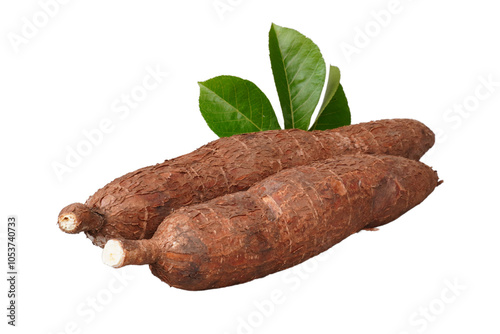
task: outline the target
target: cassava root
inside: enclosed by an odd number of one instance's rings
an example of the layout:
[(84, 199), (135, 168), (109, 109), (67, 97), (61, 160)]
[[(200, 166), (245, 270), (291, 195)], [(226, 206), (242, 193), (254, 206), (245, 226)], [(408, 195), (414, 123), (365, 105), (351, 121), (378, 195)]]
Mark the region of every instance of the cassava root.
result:
[(284, 169), (307, 164), (344, 154), (362, 153), (395, 155), (417, 160), (434, 144), (434, 133), (419, 121), (407, 119), (396, 119), (363, 123), (331, 130), (318, 131), (288, 130), (275, 130), (239, 135), (218, 139), (190, 153), (156, 165), (143, 168), (116, 179), (98, 191), (83, 204), (77, 203), (67, 206), (60, 212), (58, 223), (61, 230), (68, 233), (85, 232), (95, 245), (103, 247), (107, 240), (114, 238), (135, 240), (151, 238), (161, 221), (174, 210), (181, 207), (206, 201), (222, 195), (247, 189), (257, 182)]

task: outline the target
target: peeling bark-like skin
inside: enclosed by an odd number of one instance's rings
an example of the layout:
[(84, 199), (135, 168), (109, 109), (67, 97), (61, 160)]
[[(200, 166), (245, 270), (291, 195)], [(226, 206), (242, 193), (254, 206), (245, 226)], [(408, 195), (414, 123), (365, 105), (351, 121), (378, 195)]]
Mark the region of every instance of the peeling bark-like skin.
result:
[(436, 172), (422, 163), (401, 157), (372, 155), (355, 155), (339, 157), (282, 171), (256, 184), (247, 190), (223, 196), (207, 202), (178, 209), (164, 220), (150, 240), (123, 241), (125, 257), (124, 264), (149, 264), (153, 274), (171, 286), (188, 290), (200, 290), (224, 287), (250, 281), (293, 266), (321, 253), (352, 234), (364, 229), (371, 229), (394, 220), (423, 201), (440, 182)]
[(114, 238), (135, 240), (151, 238), (161, 221), (174, 210), (181, 207), (206, 201), (222, 195), (247, 189), (257, 182), (284, 169), (302, 165), (344, 154), (363, 153), (396, 155), (418, 160), (434, 143), (434, 133), (420, 122), (408, 119), (396, 119), (363, 123), (325, 131), (283, 130), (275, 130), (238, 135), (218, 139), (190, 153), (160, 164), (143, 168), (116, 179), (98, 191), (86, 201), (86, 206), (106, 218), (100, 229), (83, 229), (94, 244), (103, 247), (107, 240)]

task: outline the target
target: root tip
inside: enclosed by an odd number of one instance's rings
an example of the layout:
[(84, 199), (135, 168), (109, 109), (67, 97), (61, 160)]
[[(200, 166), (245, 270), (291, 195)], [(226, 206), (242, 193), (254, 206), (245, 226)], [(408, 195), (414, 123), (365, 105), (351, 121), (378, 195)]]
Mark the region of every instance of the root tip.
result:
[(125, 254), (122, 244), (119, 240), (109, 240), (106, 244), (103, 251), (102, 255), (102, 259), (103, 263), (114, 268), (118, 268), (122, 267), (124, 262)]
[(79, 225), (80, 224), (75, 215), (71, 213), (66, 213), (68, 214), (63, 214), (59, 216), (58, 222), (59, 228), (63, 231), (67, 233), (74, 233), (77, 229)]
[(95, 230), (101, 228), (104, 223), (104, 217), (98, 213), (94, 210), (81, 203), (74, 203), (63, 208), (59, 214), (58, 219), (58, 223), (59, 227), (62, 231), (67, 233), (74, 234), (79, 233), (83, 231)]

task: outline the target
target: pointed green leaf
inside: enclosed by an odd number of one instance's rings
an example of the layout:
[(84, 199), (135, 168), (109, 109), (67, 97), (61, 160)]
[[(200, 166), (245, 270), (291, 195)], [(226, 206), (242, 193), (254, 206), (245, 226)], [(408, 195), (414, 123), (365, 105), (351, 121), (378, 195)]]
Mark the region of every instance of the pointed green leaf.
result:
[(262, 91), (254, 84), (247, 80), (232, 76), (220, 76), (198, 83), (200, 88), (199, 106), (202, 114), (209, 127), (220, 137), (225, 137), (243, 133), (254, 132), (275, 129), (280, 129), (275, 113), (268, 99)]
[(350, 111), (347, 100), (342, 85), (339, 83), (337, 88), (332, 98), (326, 103), (326, 100), (316, 119), (315, 123), (313, 125), (310, 130), (324, 130), (331, 129), (351, 124), (351, 116)]
[[(319, 130), (330, 129), (350, 124), (350, 113), (346, 98), (342, 88), (340, 85), (340, 70), (335, 66), (330, 65), (329, 77), (323, 102), (318, 115), (314, 124), (312, 125), (310, 130)], [(340, 86), (341, 91), (338, 90)]]
[(285, 122), (285, 128), (298, 128), (307, 130), (309, 126), (311, 117), (318, 103), (325, 80), (326, 68), (325, 63), (318, 47), (311, 40), (295, 30), (272, 24), (269, 34), (269, 44), (271, 64), (275, 82)]
[(330, 64), (329, 75), (326, 90), (322, 105), (319, 112), (318, 117), (329, 103), (334, 96), (337, 90), (340, 83), (340, 80), (341, 76), (339, 68), (335, 66), (331, 65)]

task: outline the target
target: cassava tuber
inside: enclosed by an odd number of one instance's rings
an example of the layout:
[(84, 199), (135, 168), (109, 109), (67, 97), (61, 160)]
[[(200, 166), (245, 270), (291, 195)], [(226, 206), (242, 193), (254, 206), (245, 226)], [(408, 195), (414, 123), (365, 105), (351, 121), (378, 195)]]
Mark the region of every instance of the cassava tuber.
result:
[(429, 167), (417, 161), (395, 156), (363, 155), (347, 155), (281, 171), (254, 185), (247, 190), (227, 195), (202, 203), (181, 208), (165, 218), (152, 238), (148, 240), (109, 240), (103, 250), (103, 262), (114, 267), (149, 264), (152, 273), (171, 286), (189, 290), (200, 290), (223, 287), (246, 282), (296, 265), (324, 251), (352, 234), (364, 229), (374, 228), (392, 221), (423, 201), (439, 183), (437, 174)]
[(174, 210), (183, 206), (203, 202), (222, 195), (247, 189), (255, 183), (282, 170), (345, 154), (362, 153), (395, 155), (418, 160), (434, 143), (434, 133), (419, 121), (407, 119), (377, 121), (342, 127), (337, 129), (320, 131), (286, 130), (274, 130), (233, 136), (216, 140), (190, 153), (156, 165), (143, 168), (116, 179), (98, 191), (83, 204), (77, 203), (68, 206), (61, 210), (58, 220), (59, 228), (68, 233), (78, 233), (84, 231), (93, 243), (101, 247), (111, 238), (119, 238), (135, 240), (151, 238), (161, 221)]

